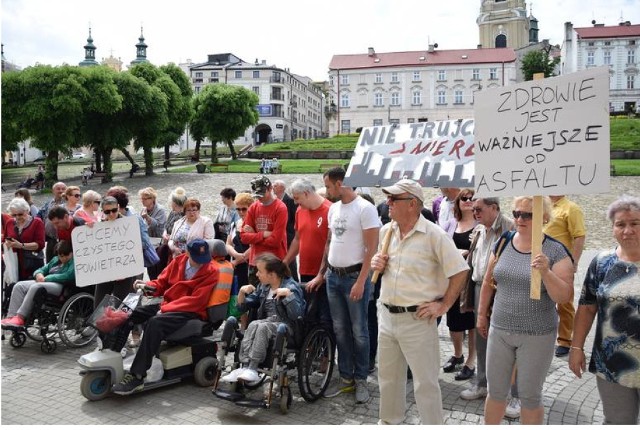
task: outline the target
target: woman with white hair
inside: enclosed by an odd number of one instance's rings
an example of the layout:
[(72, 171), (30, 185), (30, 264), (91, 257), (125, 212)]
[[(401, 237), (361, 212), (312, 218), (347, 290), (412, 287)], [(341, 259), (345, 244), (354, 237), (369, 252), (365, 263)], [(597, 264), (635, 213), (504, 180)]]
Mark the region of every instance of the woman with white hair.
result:
[(33, 272), (43, 266), (44, 262), (44, 258), (42, 250), (45, 246), (45, 231), (44, 224), (40, 218), (31, 216), (29, 204), (22, 198), (13, 198), (9, 204), (7, 209), (12, 218), (7, 224), (5, 234), (5, 245), (16, 253), (18, 258), (18, 277), (19, 281), (33, 279)]

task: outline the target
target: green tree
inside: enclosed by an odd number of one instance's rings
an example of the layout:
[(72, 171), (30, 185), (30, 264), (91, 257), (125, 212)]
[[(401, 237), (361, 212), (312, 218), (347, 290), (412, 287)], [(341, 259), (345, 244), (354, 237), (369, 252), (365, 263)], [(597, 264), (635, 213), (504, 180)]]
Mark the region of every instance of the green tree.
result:
[[(48, 188), (57, 180), (58, 152), (67, 153), (79, 145), (78, 136), (84, 113), (84, 108), (89, 96), (84, 84), (87, 77), (79, 67), (65, 66), (58, 67), (46, 66), (34, 66), (19, 72), (20, 76), (18, 84), (7, 75), (3, 76), (2, 85), (3, 115), (8, 114), (10, 120), (16, 121), (11, 127), (22, 129), (20, 137), (31, 138), (32, 146), (47, 152), (45, 175), (45, 184)], [(15, 134), (9, 139), (16, 140)]]
[(1, 138), (1, 143), (3, 154), (3, 162), (4, 160), (4, 152), (9, 151), (18, 151), (18, 143), (24, 140), (28, 137), (21, 126), (20, 107), (19, 101), (22, 88), (23, 74), (20, 72), (12, 71), (3, 73), (2, 80), (2, 108), (1, 125), (2, 129)]
[(554, 70), (560, 59), (559, 57), (553, 58), (549, 58), (549, 53), (547, 49), (542, 49), (540, 50), (534, 50), (530, 51), (523, 56), (522, 61), (521, 69), (523, 73), (525, 81), (529, 81), (532, 80), (535, 73), (544, 73), (545, 78), (554, 76)]
[(193, 114), (189, 123), (189, 128), (192, 138), (195, 142), (194, 157), (195, 161), (200, 161), (200, 150), (201, 142), (205, 139), (205, 135), (204, 126), (205, 118), (201, 115), (196, 114), (200, 108), (201, 109), (202, 104), (201, 97), (196, 96), (191, 99), (192, 110)]
[(242, 87), (219, 83), (206, 85), (197, 97), (200, 99), (198, 108), (194, 115), (195, 121), (202, 121), (204, 133), (212, 143), (211, 162), (218, 163), (216, 146), (218, 142), (225, 142), (229, 147), (233, 160), (237, 159), (233, 142), (237, 137), (241, 136), (249, 126), (257, 124), (259, 117), (256, 107), (259, 100), (255, 93)]
[(172, 116), (169, 120), (169, 123), (160, 140), (164, 143), (164, 158), (168, 161), (170, 154), (170, 146), (176, 143), (184, 131), (193, 113), (192, 103), (193, 93), (192, 87), (189, 78), (176, 64), (171, 63), (167, 65), (160, 66), (160, 70), (168, 76), (176, 85), (180, 92), (180, 97), (175, 100), (175, 108), (173, 109)]

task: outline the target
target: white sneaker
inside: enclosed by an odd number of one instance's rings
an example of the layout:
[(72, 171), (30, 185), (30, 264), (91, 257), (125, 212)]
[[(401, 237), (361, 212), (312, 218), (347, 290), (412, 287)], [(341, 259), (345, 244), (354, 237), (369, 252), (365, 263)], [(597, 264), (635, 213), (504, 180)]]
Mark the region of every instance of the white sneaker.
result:
[(243, 372), (244, 372), (245, 368), (237, 368), (226, 375), (220, 378), (220, 382), (232, 383), (237, 381), (239, 375)]
[(261, 379), (257, 371), (252, 369), (246, 368), (245, 370), (244, 368), (242, 373), (238, 375), (237, 379), (243, 381), (252, 383), (253, 382), (257, 382)]
[(512, 397), (509, 401), (506, 407), (505, 413), (504, 417), (512, 419), (517, 419), (520, 417), (521, 409), (521, 403), (519, 399), (520, 398), (514, 398)]
[(478, 386), (474, 385), (468, 389), (464, 390), (460, 393), (460, 397), (465, 400), (474, 400), (484, 398), (487, 396), (487, 388)]

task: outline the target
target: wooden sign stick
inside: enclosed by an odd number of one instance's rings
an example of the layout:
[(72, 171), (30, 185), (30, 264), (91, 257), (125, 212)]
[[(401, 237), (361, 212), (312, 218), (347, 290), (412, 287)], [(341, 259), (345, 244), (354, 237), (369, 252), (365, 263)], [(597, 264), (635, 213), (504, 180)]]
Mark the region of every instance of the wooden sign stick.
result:
[[(533, 196), (533, 207), (532, 232), (532, 238), (531, 259), (532, 263), (536, 255), (540, 254), (542, 251), (542, 246), (543, 234), (542, 230), (543, 222), (543, 196)], [(541, 275), (539, 270), (531, 269), (530, 299), (540, 300), (541, 288)], [(544, 73), (537, 73), (533, 75), (533, 80), (540, 80), (544, 79)]]
[[(384, 237), (381, 252), (382, 254), (386, 254), (388, 251), (392, 235), (393, 228), (393, 224), (391, 224)], [(371, 280), (371, 281), (374, 285), (377, 281), (379, 276), (380, 276), (380, 273), (377, 269), (373, 274)], [(394, 224), (394, 221), (390, 222)]]

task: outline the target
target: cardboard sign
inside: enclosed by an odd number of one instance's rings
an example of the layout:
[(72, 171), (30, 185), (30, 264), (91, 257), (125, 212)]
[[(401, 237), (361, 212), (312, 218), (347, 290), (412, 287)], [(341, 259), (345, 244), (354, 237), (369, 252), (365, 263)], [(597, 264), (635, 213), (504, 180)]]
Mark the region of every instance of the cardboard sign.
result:
[(369, 127), (362, 130), (351, 161), (345, 177), (344, 186), (387, 186), (392, 185), (404, 177), (415, 180), (423, 186), (458, 187), (474, 187), (474, 146), (473, 141), (474, 119), (458, 119), (449, 121), (416, 123)]
[(527, 82), (512, 86), (489, 89), (476, 94), (474, 111), (475, 127), (475, 188), (477, 196), (557, 195), (597, 193), (609, 191), (610, 155), (609, 111), (609, 67), (599, 67), (564, 76)]
[(82, 286), (92, 285), (104, 282), (122, 279), (138, 275), (144, 272), (144, 265), (139, 223), (136, 216), (129, 216), (112, 221), (95, 223), (93, 227), (84, 226), (76, 227), (72, 232), (72, 240), (75, 268), (76, 286)]

